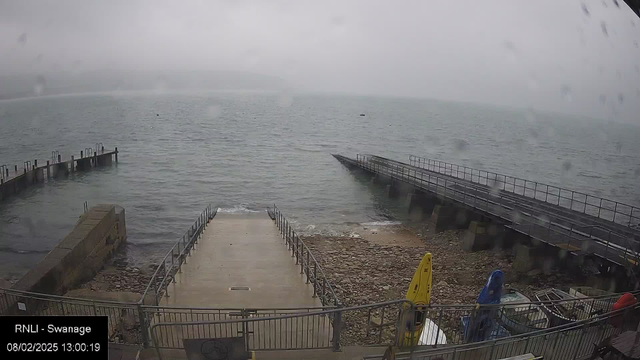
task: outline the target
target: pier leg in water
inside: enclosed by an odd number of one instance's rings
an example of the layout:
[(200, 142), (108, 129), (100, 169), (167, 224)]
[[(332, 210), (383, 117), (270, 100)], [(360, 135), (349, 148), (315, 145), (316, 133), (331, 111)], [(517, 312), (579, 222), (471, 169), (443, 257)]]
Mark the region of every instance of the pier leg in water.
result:
[(406, 195), (405, 205), (408, 209), (409, 214), (411, 219), (415, 221), (420, 221), (425, 220), (430, 217), (432, 213), (435, 206), (439, 204), (439, 200), (434, 196), (425, 193), (417, 189), (410, 193)]
[(387, 185), (386, 186), (385, 193), (389, 198), (393, 198), (397, 197), (399, 192), (396, 184), (392, 183)]

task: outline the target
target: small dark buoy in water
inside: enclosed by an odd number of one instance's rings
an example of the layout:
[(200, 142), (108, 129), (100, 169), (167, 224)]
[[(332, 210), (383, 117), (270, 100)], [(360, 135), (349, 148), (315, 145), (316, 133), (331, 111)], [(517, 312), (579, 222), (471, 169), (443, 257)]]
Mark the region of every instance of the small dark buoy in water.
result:
[(159, 116), (159, 114), (157, 114), (155, 115)]
[(365, 114), (363, 113), (361, 113), (360, 116), (365, 116)]

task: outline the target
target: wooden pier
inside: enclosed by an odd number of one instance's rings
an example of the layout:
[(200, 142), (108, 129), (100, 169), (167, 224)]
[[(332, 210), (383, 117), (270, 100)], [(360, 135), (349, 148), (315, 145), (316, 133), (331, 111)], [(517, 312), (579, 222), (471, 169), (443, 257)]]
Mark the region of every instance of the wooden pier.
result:
[(100, 144), (95, 149), (91, 148), (85, 148), (78, 157), (72, 155), (70, 159), (63, 161), (61, 156), (58, 151), (53, 151), (50, 159), (43, 161), (24, 161), (22, 168), (15, 164), (12, 168), (5, 165), (0, 165), (0, 201), (1, 201), (22, 191), (32, 185), (45, 182), (48, 179), (66, 176), (73, 172), (90, 170), (91, 168), (111, 165), (113, 161), (118, 162), (118, 147), (111, 151), (107, 150)]

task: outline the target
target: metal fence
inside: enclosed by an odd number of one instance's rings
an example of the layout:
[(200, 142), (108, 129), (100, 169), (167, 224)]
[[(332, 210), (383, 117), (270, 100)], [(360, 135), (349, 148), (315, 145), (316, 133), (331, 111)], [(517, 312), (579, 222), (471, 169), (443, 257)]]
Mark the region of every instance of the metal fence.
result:
[[(320, 309), (304, 309), (304, 313), (297, 309), (281, 309), (274, 312), (269, 309), (254, 312), (245, 310), (229, 311), (216, 320), (194, 321), (171, 321), (157, 322), (151, 325), (151, 335), (156, 349), (167, 347), (180, 347), (183, 339), (213, 336), (243, 337), (248, 350), (326, 349), (339, 350), (344, 336), (356, 336), (362, 339), (362, 343), (378, 344), (382, 341), (392, 344), (402, 344), (404, 340), (403, 332), (396, 331), (401, 318), (413, 318), (413, 304), (406, 300), (396, 300), (382, 303), (346, 308)], [(353, 316), (362, 317), (361, 322), (352, 323)], [(363, 323), (367, 320), (375, 325)], [(410, 330), (416, 330), (410, 325)]]
[(410, 155), (410, 165), (489, 187), (496, 191), (505, 191), (589, 215), (629, 227), (640, 224), (640, 208), (620, 202), (603, 198), (572, 190), (484, 170), (480, 170), (436, 160)]
[[(407, 300), (397, 300), (380, 303), (350, 307), (319, 310), (308, 309), (303, 313), (294, 310), (257, 314), (253, 314), (243, 309), (229, 310), (214, 314), (214, 319), (198, 320), (199, 315), (194, 315), (193, 322), (170, 317), (151, 323), (151, 335), (156, 348), (180, 348), (183, 339), (214, 337), (243, 337), (248, 350), (273, 350), (330, 348), (336, 350), (345, 345), (386, 345), (413, 350), (412, 357), (429, 359), (444, 355), (449, 359), (498, 358), (517, 354), (522, 351), (542, 353), (562, 351), (578, 358), (585, 354), (585, 344), (597, 343), (623, 328), (636, 328), (638, 321), (637, 310), (640, 306), (614, 311), (609, 309), (554, 328), (542, 328), (522, 334), (500, 333), (495, 330), (501, 326), (501, 317), (506, 309), (517, 307), (531, 309), (541, 305), (526, 303), (503, 305), (441, 305), (417, 307)], [(477, 338), (478, 332), (483, 332), (487, 337)], [(421, 332), (416, 331), (420, 325), (424, 327)], [(442, 330), (447, 336), (440, 335), (438, 330)], [(556, 359), (572, 358), (567, 356)], [(458, 337), (452, 335), (454, 330)]]
[[(483, 340), (495, 338), (497, 345), (504, 343), (499, 336), (514, 338), (517, 332), (506, 322), (519, 320), (520, 332), (525, 327), (534, 336), (562, 328), (537, 329), (540, 320), (550, 315), (543, 308), (562, 308), (575, 320), (563, 325), (562, 329), (610, 314), (612, 304), (621, 294), (614, 294), (597, 297), (557, 301), (492, 305), (430, 305), (417, 307), (405, 300), (398, 300), (347, 308), (333, 307), (265, 309), (222, 309), (167, 307), (74, 298), (4, 289), (0, 293), (0, 315), (74, 315), (105, 316), (109, 317), (109, 338), (110, 342), (149, 345), (149, 339), (154, 339), (154, 346), (161, 348), (182, 348), (182, 340), (190, 338), (235, 337), (246, 336), (248, 350), (268, 350), (338, 348), (345, 345), (387, 345), (402, 346), (408, 344), (428, 345), (437, 348), (476, 342), (489, 346)], [(444, 335), (418, 341), (415, 328), (428, 320), (432, 323), (429, 328), (442, 331)], [(503, 327), (511, 330), (498, 334), (493, 330)], [(635, 317), (625, 315), (624, 319), (637, 321)]]
[(108, 316), (108, 327), (109, 341), (117, 343), (138, 344), (143, 344), (146, 330), (146, 325), (142, 319), (143, 310), (140, 304), (66, 297), (7, 289), (0, 289), (0, 315), (71, 315), (94, 316)]
[(306, 283), (311, 283), (313, 287), (313, 296), (319, 298), (323, 306), (340, 306), (340, 302), (331, 284), (327, 279), (322, 268), (308, 247), (291, 226), (288, 221), (274, 203), (272, 212), (273, 218), (282, 236), (286, 243), (288, 249), (290, 249), (293, 257), (295, 257), (296, 264), (300, 266), (300, 274), (306, 274)]
[[(542, 356), (546, 359), (557, 360), (584, 359), (592, 355), (596, 347), (607, 339), (624, 331), (633, 331), (637, 329), (640, 304), (630, 307), (621, 309), (581, 321), (560, 326), (550, 331), (542, 330), (526, 334), (480, 342), (439, 348), (429, 347), (417, 348), (410, 352), (396, 354), (396, 359), (429, 360), (451, 360), (482, 359), (487, 360), (500, 359), (530, 353), (536, 356)], [(364, 356), (367, 360), (380, 359), (380, 356)], [(626, 319), (624, 323), (617, 320)]]
[(379, 156), (358, 154), (355, 161), (358, 166), (370, 172), (407, 183), (420, 189), (434, 194), (439, 198), (451, 200), (473, 210), (479, 210), (490, 216), (499, 218), (508, 223), (510, 228), (520, 233), (561, 248), (569, 252), (590, 253), (623, 266), (638, 264), (639, 257), (637, 251), (640, 247), (638, 242), (625, 235), (611, 230), (600, 228), (596, 225), (580, 223), (576, 220), (520, 202), (502, 193), (488, 194), (482, 186), (442, 175), (424, 171), (420, 168)]
[(145, 311), (151, 312), (150, 320), (151, 334), (156, 348), (182, 348), (184, 339), (232, 337), (245, 337), (248, 350), (318, 349), (331, 347), (334, 318), (322, 312), (328, 308), (239, 309), (194, 309), (176, 308), (170, 309), (161, 307), (154, 309), (146, 306)]
[(139, 302), (143, 303), (149, 294), (153, 296), (153, 305), (158, 305), (163, 295), (169, 296), (168, 287), (171, 281), (175, 282), (175, 274), (181, 270), (181, 266), (187, 259), (193, 246), (198, 240), (200, 236), (210, 221), (214, 218), (217, 213), (217, 206), (214, 210), (210, 204), (202, 212), (192, 225), (172, 247), (167, 253), (161, 261), (154, 272)]

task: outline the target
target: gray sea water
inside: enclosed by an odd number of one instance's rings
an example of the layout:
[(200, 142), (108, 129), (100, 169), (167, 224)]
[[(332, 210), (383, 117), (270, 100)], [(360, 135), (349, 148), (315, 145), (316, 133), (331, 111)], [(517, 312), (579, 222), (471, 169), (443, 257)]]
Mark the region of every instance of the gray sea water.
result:
[(91, 205), (107, 202), (122, 205), (126, 210), (129, 239), (125, 254), (127, 261), (141, 266), (158, 258), (187, 228), (209, 202), (226, 211), (259, 211), (276, 202), (302, 232), (340, 233), (353, 224), (401, 219), (404, 213), (382, 198), (380, 190), (350, 173), (329, 154), (336, 153), (353, 156), (357, 153), (373, 153), (404, 161), (412, 154), (504, 173), (594, 194), (636, 205), (640, 205), (640, 127), (561, 115), (483, 105), (418, 99), (316, 95), (288, 95), (265, 93), (196, 92), (192, 93), (125, 93), (54, 96), (0, 102), (0, 164), (11, 166), (35, 159), (46, 161), (56, 149), (65, 159), (101, 141), (108, 150), (116, 146), (120, 149), (119, 164), (38, 185), (0, 203), (0, 274), (7, 278), (19, 276), (36, 263), (72, 229), (86, 201)]

